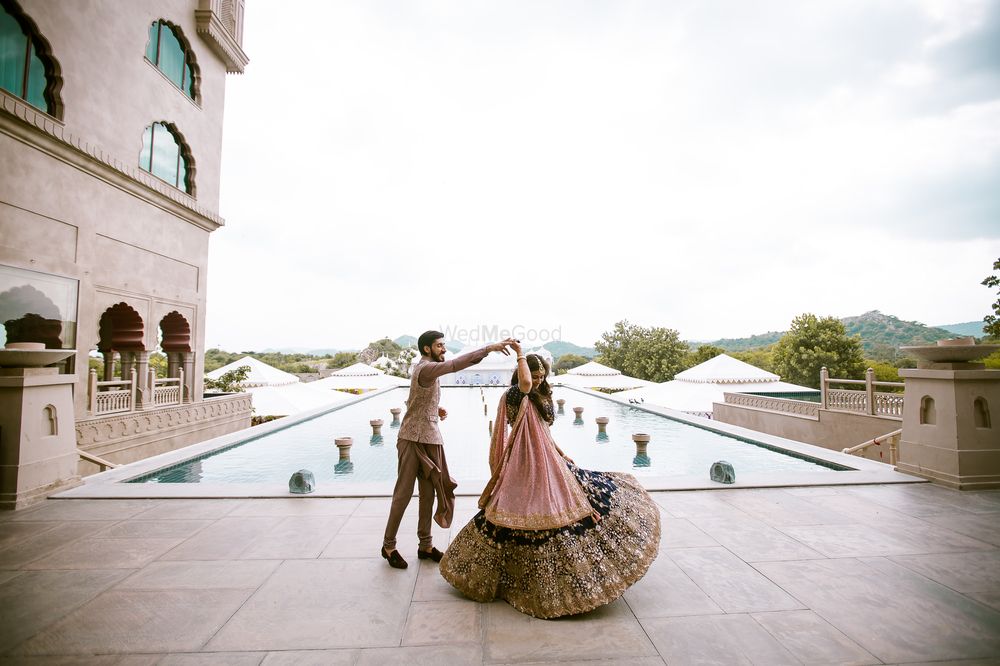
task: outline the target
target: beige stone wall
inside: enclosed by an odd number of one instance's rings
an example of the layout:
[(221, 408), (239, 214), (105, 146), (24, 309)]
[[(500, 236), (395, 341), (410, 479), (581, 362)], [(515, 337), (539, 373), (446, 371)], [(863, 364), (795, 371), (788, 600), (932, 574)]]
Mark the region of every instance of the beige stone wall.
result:
[[(124, 464), (175, 450), (216, 437), (249, 428), (251, 423), (251, 397), (247, 392), (230, 396), (222, 396), (190, 405), (184, 405), (147, 412), (128, 413), (78, 421), (76, 427), (78, 446), (86, 452), (113, 463)], [(96, 465), (80, 458), (78, 471), (82, 477), (102, 471)]]
[[(756, 431), (816, 445), (829, 449), (839, 451), (900, 429), (902, 423), (900, 419), (820, 409), (816, 410), (816, 417), (804, 416), (716, 402), (713, 406), (713, 420), (749, 428)], [(887, 463), (890, 459), (886, 444), (876, 447), (869, 447), (863, 456), (869, 459)]]
[[(222, 223), (217, 216), (226, 64), (196, 32), (195, 15), (199, 0), (159, 0), (153, 2), (21, 0), (21, 6), (50, 46), (62, 78), (63, 118), (52, 118), (0, 90), (0, 242), (0, 264), (72, 278), (79, 281), (75, 406), (77, 419), (86, 417), (87, 352), (97, 347), (99, 319), (107, 307), (124, 301), (143, 318), (145, 349), (152, 351), (159, 345), (159, 321), (172, 310), (181, 313), (191, 326), (194, 355), (194, 399), (201, 399), (209, 234)], [(157, 120), (175, 124), (192, 150), (195, 165), (196, 198), (137, 169), (144, 128)], [(198, 101), (191, 100), (144, 57), (150, 23), (161, 18), (179, 26), (195, 55), (200, 76)]]
[[(21, 0), (20, 5), (52, 47), (53, 55), (62, 67), (65, 130), (88, 140), (128, 164), (137, 164), (145, 127), (156, 121), (164, 120), (175, 124), (191, 147), (197, 167), (197, 197), (203, 206), (217, 211), (218, 201), (226, 66), (196, 33), (195, 14), (198, 0), (158, 0), (154, 2), (138, 2), (115, 0), (62, 1), (42, 0)], [(180, 28), (194, 53), (201, 76), (201, 102), (195, 103), (145, 59), (149, 24), (158, 19), (167, 20)]]

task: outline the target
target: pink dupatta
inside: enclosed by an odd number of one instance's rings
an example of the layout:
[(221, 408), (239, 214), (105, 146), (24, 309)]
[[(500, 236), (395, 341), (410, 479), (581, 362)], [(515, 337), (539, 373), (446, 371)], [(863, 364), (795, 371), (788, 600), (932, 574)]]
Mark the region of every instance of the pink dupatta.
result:
[(499, 403), (490, 449), (491, 477), (479, 501), (479, 507), (485, 510), (487, 520), (496, 525), (516, 529), (537, 530), (552, 529), (574, 523), (592, 514), (592, 509), (582, 487), (570, 470), (552, 438), (548, 426), (526, 396), (522, 399), (517, 416), (508, 437), (506, 398), (504, 394)]

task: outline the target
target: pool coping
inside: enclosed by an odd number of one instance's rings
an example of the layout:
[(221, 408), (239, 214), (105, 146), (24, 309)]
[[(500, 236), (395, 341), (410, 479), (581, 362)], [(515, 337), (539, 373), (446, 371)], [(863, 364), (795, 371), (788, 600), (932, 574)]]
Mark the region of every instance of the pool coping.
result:
[[(366, 393), (333, 405), (326, 405), (295, 415), (242, 430), (86, 477), (81, 485), (51, 496), (57, 499), (183, 499), (293, 497), (383, 497), (392, 495), (392, 482), (356, 483), (322, 487), (307, 495), (291, 494), (284, 483), (251, 484), (169, 483), (125, 483), (130, 479), (273, 433), (331, 412), (351, 406), (401, 387), (388, 387)], [(577, 391), (658, 415), (696, 427), (773, 448), (851, 468), (833, 473), (823, 472), (741, 473), (737, 468), (735, 484), (724, 484), (711, 481), (705, 476), (646, 476), (638, 478), (648, 491), (732, 489), (901, 483), (925, 483), (926, 479), (896, 471), (891, 465), (783, 438), (653, 405), (627, 403), (610, 395), (582, 388), (564, 386), (560, 389)], [(460, 496), (480, 495), (487, 479), (463, 480), (456, 492)]]

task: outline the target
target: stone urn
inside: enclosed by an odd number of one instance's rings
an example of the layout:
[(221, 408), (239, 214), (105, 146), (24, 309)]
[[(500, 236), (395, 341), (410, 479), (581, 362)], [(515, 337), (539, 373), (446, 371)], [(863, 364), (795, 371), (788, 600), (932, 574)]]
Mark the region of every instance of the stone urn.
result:
[(398, 428), (400, 425), (400, 421), (399, 417), (402, 410), (398, 407), (390, 408), (390, 413), (392, 416), (392, 420), (390, 424), (390, 428)]
[(582, 414), (585, 408), (579, 407), (574, 407), (573, 411), (575, 415), (575, 418), (572, 425), (583, 425)]
[(339, 458), (341, 461), (346, 460), (350, 460), (350, 450), (353, 444), (353, 437), (337, 437), (335, 440), (335, 444), (338, 448), (339, 452)]
[(644, 433), (634, 433), (632, 436), (633, 442), (635, 443), (637, 456), (647, 456), (647, 446), (652, 437), (648, 434)]
[(381, 429), (383, 425), (383, 419), (374, 419), (369, 422), (372, 429), (372, 435), (370, 441), (370, 445), (378, 445), (383, 443), (383, 437), (381, 433)]
[(558, 410), (558, 414), (564, 414), (564, 407), (566, 400), (561, 398), (556, 400)]
[(598, 432), (596, 437), (597, 441), (607, 441), (609, 437), (606, 430), (610, 418), (601, 416), (603, 417), (597, 417), (595, 421), (598, 427)]

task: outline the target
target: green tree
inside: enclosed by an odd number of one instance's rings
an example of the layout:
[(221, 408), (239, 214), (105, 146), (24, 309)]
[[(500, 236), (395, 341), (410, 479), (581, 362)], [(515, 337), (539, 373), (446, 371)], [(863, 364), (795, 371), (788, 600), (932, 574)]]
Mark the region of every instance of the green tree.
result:
[(248, 375), (251, 370), (251, 366), (241, 366), (233, 370), (227, 372), (222, 375), (216, 380), (206, 377), (204, 381), (206, 390), (228, 393), (243, 392), (244, 390), (240, 384), (246, 380)]
[[(994, 314), (988, 314), (984, 319), (984, 332), (990, 338), (1000, 339), (1000, 290), (998, 290), (998, 299), (991, 306)], [(993, 288), (1000, 287), (1000, 275), (995, 273), (986, 277), (981, 284), (989, 288)], [(1000, 271), (1000, 257), (993, 263), (993, 269), (995, 272)]]
[(589, 359), (580, 355), (569, 353), (561, 356), (555, 361), (553, 370), (557, 375), (564, 374), (569, 370), (589, 362)]
[(601, 363), (617, 369), (629, 376), (656, 382), (669, 381), (678, 372), (683, 369), (683, 360), (688, 351), (688, 345), (680, 340), (677, 330), (660, 327), (645, 328), (623, 320), (616, 323), (611, 331), (603, 333), (601, 339), (595, 343), (595, 348), (600, 355), (597, 360)]
[(810, 312), (795, 317), (789, 331), (775, 344), (774, 357), (774, 371), (785, 381), (815, 388), (819, 388), (820, 368), (827, 367), (831, 377), (846, 379), (858, 379), (864, 376), (865, 367), (860, 338), (847, 336), (843, 323), (833, 317), (819, 318)]
[(865, 359), (865, 365), (873, 369), (875, 374), (876, 381), (897, 382), (902, 381), (898, 373), (898, 368), (893, 364), (872, 359)]
[(693, 367), (711, 359), (721, 354), (726, 353), (724, 349), (713, 345), (700, 345), (697, 350), (688, 352), (685, 356), (683, 364), (685, 370)]
[(338, 352), (326, 361), (326, 367), (333, 369), (345, 368), (357, 362), (357, 352)]
[(774, 362), (773, 344), (766, 347), (761, 348), (727, 352), (732, 357), (769, 372), (776, 373)]

